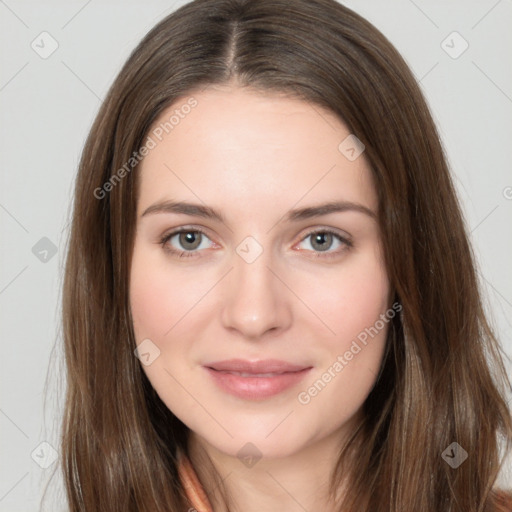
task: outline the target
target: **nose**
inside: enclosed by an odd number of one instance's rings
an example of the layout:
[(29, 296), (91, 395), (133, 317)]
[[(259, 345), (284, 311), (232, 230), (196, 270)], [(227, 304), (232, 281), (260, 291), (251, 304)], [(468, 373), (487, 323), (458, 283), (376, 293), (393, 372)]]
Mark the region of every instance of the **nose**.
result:
[(222, 316), (222, 325), (228, 330), (252, 341), (257, 341), (261, 339), (268, 333), (272, 332), (274, 335), (289, 328), (292, 321), (292, 315), (289, 291), (280, 279), (275, 275), (280, 273), (273, 268), (265, 250), (254, 262), (248, 263), (236, 253), (233, 254), (233, 269), (224, 281), (226, 293), (226, 299), (223, 303)]

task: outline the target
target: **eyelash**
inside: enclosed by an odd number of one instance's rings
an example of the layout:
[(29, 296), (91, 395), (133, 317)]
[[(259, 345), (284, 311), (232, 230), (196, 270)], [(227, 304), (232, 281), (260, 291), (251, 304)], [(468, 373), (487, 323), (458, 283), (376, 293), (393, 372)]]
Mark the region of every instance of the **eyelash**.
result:
[[(190, 228), (184, 227), (173, 231), (165, 235), (161, 238), (160, 243), (164, 250), (180, 258), (185, 257), (196, 257), (197, 251), (180, 251), (170, 247), (167, 243), (174, 236), (181, 233), (200, 233), (208, 238), (208, 235), (202, 230), (198, 228)], [(334, 252), (308, 251), (309, 252), (313, 252), (313, 257), (330, 258), (338, 256), (343, 252), (353, 247), (353, 243), (348, 239), (342, 236), (338, 233), (329, 229), (319, 229), (308, 232), (301, 240), (301, 242), (313, 235), (320, 234), (328, 234), (332, 235), (346, 246), (340, 250)]]

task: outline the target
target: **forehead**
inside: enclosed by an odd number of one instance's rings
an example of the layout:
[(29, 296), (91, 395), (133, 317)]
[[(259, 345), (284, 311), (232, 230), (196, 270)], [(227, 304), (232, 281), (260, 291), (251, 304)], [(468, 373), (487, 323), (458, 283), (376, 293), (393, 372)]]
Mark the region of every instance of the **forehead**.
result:
[(351, 134), (342, 121), (331, 112), (305, 101), (276, 94), (266, 94), (246, 88), (211, 87), (200, 92), (182, 97), (165, 110), (148, 133), (155, 145), (144, 158), (139, 169), (140, 174), (138, 211), (141, 211), (153, 201), (176, 197), (214, 202), (221, 208), (276, 208), (282, 205), (292, 206), (304, 197), (310, 202), (316, 200), (350, 200), (365, 203), (369, 208), (376, 209), (376, 196), (364, 154), (351, 162), (339, 147)]

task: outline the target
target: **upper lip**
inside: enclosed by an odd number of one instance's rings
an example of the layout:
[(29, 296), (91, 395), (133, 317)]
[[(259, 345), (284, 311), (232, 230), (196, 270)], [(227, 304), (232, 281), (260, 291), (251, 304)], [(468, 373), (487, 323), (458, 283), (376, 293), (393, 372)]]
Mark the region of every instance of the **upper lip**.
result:
[(239, 359), (230, 359), (206, 364), (203, 366), (220, 371), (228, 371), (250, 373), (258, 374), (265, 373), (283, 373), (300, 371), (311, 367), (309, 366), (289, 363), (285, 361), (273, 359), (255, 361), (251, 361)]

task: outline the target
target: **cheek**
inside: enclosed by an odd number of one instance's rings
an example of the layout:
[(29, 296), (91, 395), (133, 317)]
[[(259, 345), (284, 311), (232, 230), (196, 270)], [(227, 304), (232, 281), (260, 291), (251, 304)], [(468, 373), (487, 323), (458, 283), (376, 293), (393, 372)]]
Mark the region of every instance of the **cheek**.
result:
[[(377, 378), (383, 357), (390, 320), (396, 313), (389, 303), (389, 283), (384, 265), (380, 257), (369, 254), (365, 257), (356, 258), (340, 272), (325, 281), (324, 292), (314, 297), (315, 305), (323, 315), (323, 319), (336, 334), (329, 336), (323, 336), (319, 353), (323, 357), (318, 370), (304, 386), (298, 397), (299, 402), (310, 415), (323, 415), (326, 429), (332, 428), (346, 420), (358, 410), (370, 392)], [(333, 409), (333, 404), (338, 404), (337, 408)]]
[(332, 335), (324, 338), (331, 350), (345, 350), (358, 335), (374, 325), (379, 319), (381, 314), (385, 313), (389, 306), (389, 285), (386, 270), (380, 256), (368, 252), (354, 259), (340, 270), (325, 275), (322, 279), (322, 286), (317, 282), (316, 286), (310, 288), (309, 297), (311, 308), (330, 329)]
[(132, 273), (130, 289), (130, 300), (136, 338), (138, 344), (143, 338), (159, 339), (165, 331), (171, 327), (172, 317), (172, 312), (171, 303), (173, 303), (172, 290), (166, 287), (165, 276), (158, 272), (154, 267), (148, 266), (144, 268), (135, 261), (132, 269)]
[[(187, 332), (187, 323), (195, 312), (194, 306), (203, 291), (198, 289), (187, 273), (182, 270), (172, 268), (165, 259), (149, 248), (136, 244), (133, 254), (130, 281), (130, 302), (136, 346), (144, 342), (151, 355), (150, 364), (143, 364), (142, 368), (155, 390), (171, 411), (190, 408), (178, 382), (187, 380), (176, 374), (174, 365), (183, 359), (188, 341)], [(179, 381), (172, 378), (175, 374)], [(148, 338), (152, 343), (147, 345)], [(184, 366), (181, 370), (188, 370)]]
[(130, 301), (135, 334), (137, 343), (146, 338), (154, 339), (158, 343), (173, 330), (176, 325), (194, 306), (205, 291), (201, 288), (201, 281), (182, 269), (170, 267), (163, 257), (156, 258), (154, 252), (136, 247), (133, 255), (130, 283)]

